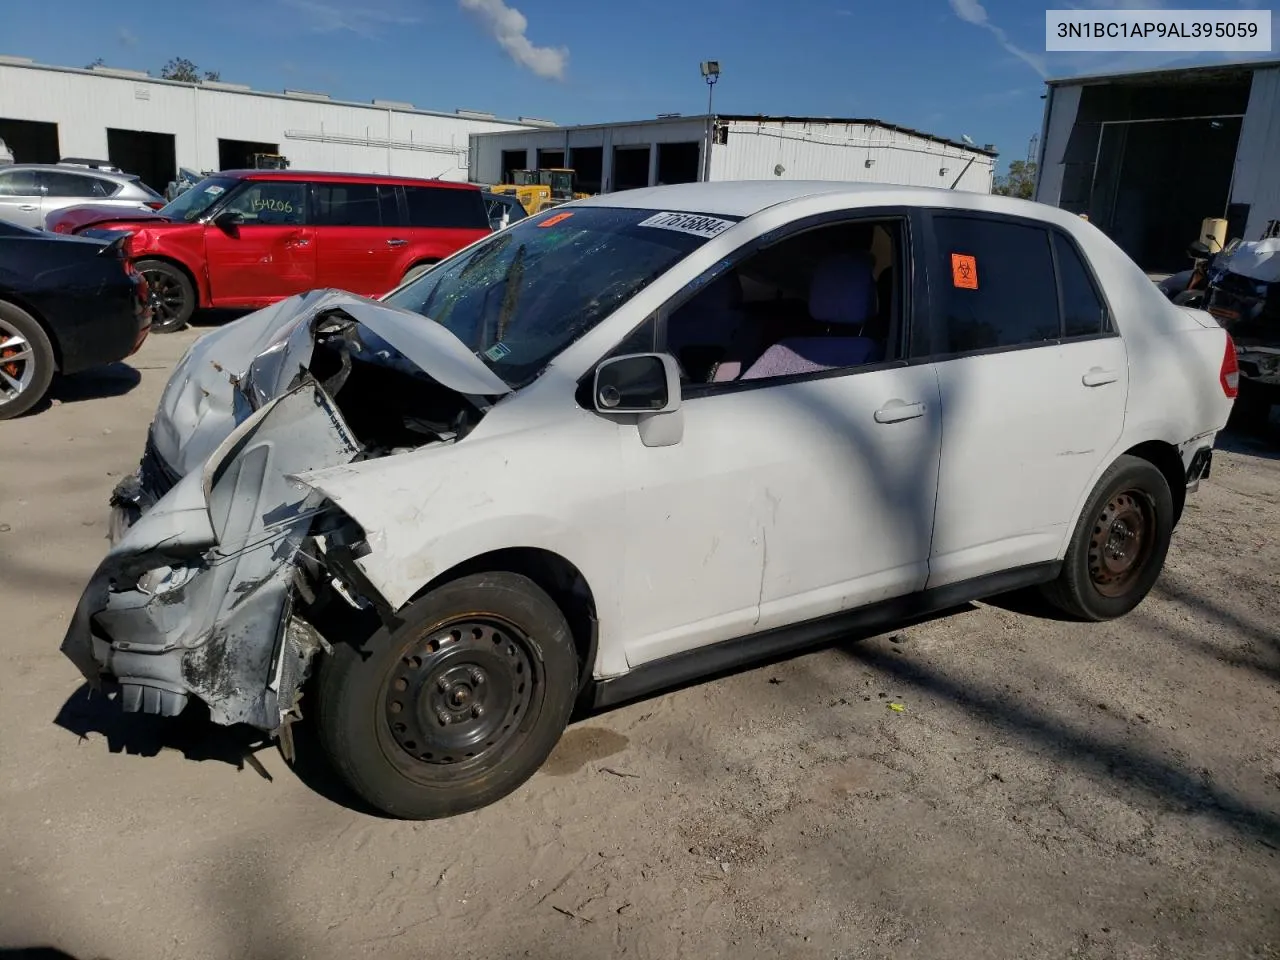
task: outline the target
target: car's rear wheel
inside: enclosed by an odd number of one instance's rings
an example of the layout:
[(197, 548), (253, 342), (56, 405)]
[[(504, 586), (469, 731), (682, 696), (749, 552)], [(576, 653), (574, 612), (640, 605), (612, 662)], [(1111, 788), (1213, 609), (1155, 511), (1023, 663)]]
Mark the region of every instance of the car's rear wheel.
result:
[(560, 609), (533, 581), (514, 573), (492, 572), (463, 577), (439, 587), (406, 607), (396, 630), (380, 629), (360, 647), (343, 643), (322, 661), (316, 686), (318, 731), (322, 746), (339, 775), (365, 800), (384, 813), (407, 819), (431, 819), (457, 814), (494, 802), (522, 785), (547, 758), (567, 723), (577, 692), (578, 665), (571, 632)]
[(1045, 597), (1061, 611), (1084, 620), (1101, 621), (1121, 616), (1135, 608), (1145, 598), (1161, 572), (1172, 534), (1174, 509), (1171, 491), (1163, 473), (1146, 460), (1126, 455), (1119, 458), (1102, 476), (1090, 497), (1073, 533), (1059, 577), (1042, 588)]
[(134, 266), (147, 282), (152, 310), (151, 333), (170, 333), (180, 331), (187, 326), (196, 308), (196, 292), (190, 279), (182, 269), (162, 260), (141, 260)]
[(414, 265), (407, 270), (401, 281), (401, 285), (417, 278), (434, 266), (436, 262), (423, 262)]
[(44, 330), (28, 312), (7, 301), (0, 301), (0, 420), (13, 418), (30, 410), (44, 395), (52, 379), (55, 363), (53, 348)]

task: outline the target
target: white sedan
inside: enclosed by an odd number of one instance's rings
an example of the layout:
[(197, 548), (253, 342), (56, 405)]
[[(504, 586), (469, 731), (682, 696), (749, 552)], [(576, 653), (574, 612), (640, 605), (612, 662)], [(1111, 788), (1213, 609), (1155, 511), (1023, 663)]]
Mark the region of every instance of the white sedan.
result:
[(1016, 588), (1038, 586), (1063, 612), (1092, 621), (1121, 616), (1141, 602), (1158, 576), (1186, 495), (1208, 474), (1214, 438), (1229, 416), (1238, 383), (1233, 342), (1209, 315), (1173, 306), (1108, 238), (1084, 220), (1043, 205), (969, 193), (832, 183), (750, 182), (682, 185), (606, 195), (556, 208), (475, 243), (377, 302), (330, 290), (293, 298), (204, 336), (177, 367), (158, 410), (140, 470), (114, 492), (116, 542), (83, 596), (62, 648), (90, 680), (118, 691), (126, 709), (173, 714), (196, 696), (219, 723), (249, 722), (290, 742), (289, 727), (305, 688), (333, 766), (368, 802), (394, 816), (429, 819), (476, 808), (516, 790), (545, 760), (575, 710), (616, 703), (692, 677)]

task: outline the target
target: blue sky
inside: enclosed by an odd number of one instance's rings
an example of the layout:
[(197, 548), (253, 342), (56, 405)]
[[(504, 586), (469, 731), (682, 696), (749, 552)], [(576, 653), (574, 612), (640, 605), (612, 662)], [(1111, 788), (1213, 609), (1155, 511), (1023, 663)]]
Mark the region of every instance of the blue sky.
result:
[[(648, 118), (662, 112), (702, 113), (707, 94), (698, 72), (699, 60), (719, 58), (724, 72), (714, 102), (718, 112), (870, 117), (947, 136), (996, 144), (1005, 162), (1025, 155), (1029, 138), (1040, 131), (1044, 77), (1223, 60), (1226, 55), (1044, 53), (1044, 5), (1010, 0), (652, 0), (631, 4), (618, 0), (219, 0), (218, 4), (83, 0), (28, 4), (11, 0), (6, 6), (0, 53), (32, 57), (41, 62), (80, 67), (100, 56), (110, 65), (156, 71), (169, 56), (183, 56), (229, 80), (262, 89), (298, 88), (324, 91), (339, 99), (401, 99), (429, 109), (467, 108), (574, 123)], [(1272, 8), (1274, 30), (1280, 26), (1280, 0), (1059, 0), (1052, 7)], [(1245, 60), (1274, 54), (1237, 55)]]

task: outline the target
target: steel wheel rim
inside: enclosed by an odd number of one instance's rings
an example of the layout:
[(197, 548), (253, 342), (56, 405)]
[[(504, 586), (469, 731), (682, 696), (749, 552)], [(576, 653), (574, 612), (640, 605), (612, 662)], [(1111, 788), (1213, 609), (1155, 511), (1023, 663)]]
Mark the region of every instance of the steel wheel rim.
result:
[(148, 270), (141, 273), (148, 283), (149, 299), (153, 317), (159, 320), (158, 325), (165, 325), (178, 320), (186, 303), (180, 283), (168, 271)]
[(523, 630), (502, 619), (478, 614), (454, 619), (427, 630), (406, 645), (384, 679), (379, 700), (379, 730), (388, 759), (414, 780), (462, 777), (511, 749), (520, 740), (536, 710), (531, 709), (542, 696), (542, 678), (532, 645)]
[(33, 347), (28, 339), (13, 325), (0, 316), (0, 404), (8, 403), (18, 399), (30, 386), (35, 377), (36, 365)]
[(1089, 543), (1088, 558), (1090, 578), (1096, 590), (1103, 596), (1112, 598), (1124, 595), (1142, 574), (1152, 553), (1155, 540), (1155, 512), (1151, 498), (1137, 490), (1125, 490), (1114, 495), (1103, 508), (1095, 520)]

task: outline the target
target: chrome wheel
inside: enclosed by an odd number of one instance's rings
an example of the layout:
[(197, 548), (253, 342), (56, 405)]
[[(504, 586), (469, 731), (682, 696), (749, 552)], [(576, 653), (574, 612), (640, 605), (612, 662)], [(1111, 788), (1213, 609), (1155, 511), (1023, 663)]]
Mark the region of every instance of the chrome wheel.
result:
[(29, 389), (36, 375), (35, 355), (31, 343), (15, 326), (0, 315), (0, 405), (15, 401)]

